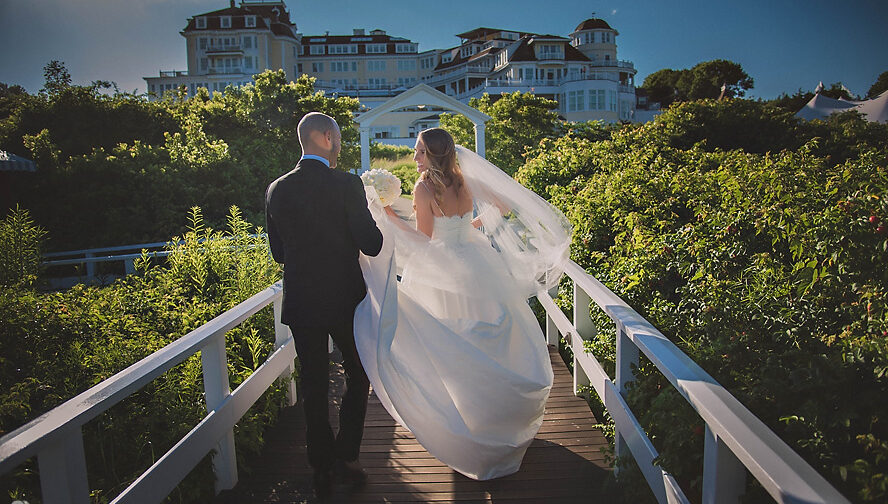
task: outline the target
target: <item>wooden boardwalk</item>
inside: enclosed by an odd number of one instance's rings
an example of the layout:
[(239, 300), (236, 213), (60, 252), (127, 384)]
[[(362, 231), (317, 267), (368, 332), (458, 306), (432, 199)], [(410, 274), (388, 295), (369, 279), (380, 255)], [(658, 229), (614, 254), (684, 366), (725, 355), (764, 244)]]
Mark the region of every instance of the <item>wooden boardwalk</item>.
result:
[[(610, 471), (601, 450), (608, 444), (602, 433), (592, 426), (597, 423), (584, 400), (573, 395), (572, 377), (555, 348), (549, 347), (555, 376), (555, 382), (546, 406), (543, 425), (527, 452), (520, 470), (516, 474), (490, 481), (475, 481), (455, 472), (430, 455), (409, 432), (394, 421), (373, 394), (370, 398), (360, 459), (369, 476), (368, 482), (363, 488), (353, 491), (337, 484), (330, 502), (343, 503), (447, 502), (532, 503), (574, 503), (594, 501), (594, 495), (600, 491), (602, 480)], [(218, 495), (217, 504), (276, 502), (281, 503), (315, 502), (311, 489), (311, 470), (306, 459), (304, 425), (301, 404), (283, 411), (277, 424), (267, 434), (266, 446), (250, 474), (241, 474), (237, 488)], [(335, 420), (343, 380), (339, 366), (331, 368), (331, 419)]]

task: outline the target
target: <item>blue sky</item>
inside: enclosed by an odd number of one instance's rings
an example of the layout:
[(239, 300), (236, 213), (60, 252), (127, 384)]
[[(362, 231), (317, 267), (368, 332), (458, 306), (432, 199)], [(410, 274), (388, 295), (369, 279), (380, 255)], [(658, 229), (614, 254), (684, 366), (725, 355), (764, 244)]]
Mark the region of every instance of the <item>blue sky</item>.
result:
[[(719, 58), (739, 62), (756, 83), (748, 96), (771, 98), (800, 89), (811, 90), (819, 83), (843, 82), (855, 94), (865, 94), (881, 72), (888, 70), (888, 3), (884, 0), (851, 0), (844, 2), (817, 0), (755, 0), (743, 2), (709, 2), (682, 0), (541, 1), (537, 0), (455, 0), (441, 1), (327, 0), (321, 1), (287, 0), (290, 13), (302, 34), (351, 34), (353, 28), (378, 29), (419, 42), (420, 50), (450, 47), (459, 43), (454, 34), (482, 26), (567, 36), (584, 18), (601, 17), (618, 30), (618, 58), (634, 62), (639, 86), (647, 75), (663, 68), (689, 68), (699, 62)], [(226, 7), (229, 0), (0, 0), (0, 48), (0, 82), (20, 85), (35, 93), (43, 84), (42, 66), (54, 58), (65, 62), (75, 83), (85, 84), (98, 79), (115, 81), (123, 90), (145, 91), (144, 76), (155, 76), (159, 70), (186, 70), (184, 39), (179, 33), (190, 16)]]

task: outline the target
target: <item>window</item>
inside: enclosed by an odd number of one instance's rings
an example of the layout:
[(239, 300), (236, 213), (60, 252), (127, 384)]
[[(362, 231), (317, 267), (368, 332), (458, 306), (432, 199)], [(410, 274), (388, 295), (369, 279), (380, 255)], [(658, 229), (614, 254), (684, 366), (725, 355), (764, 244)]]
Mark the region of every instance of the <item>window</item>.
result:
[(243, 60), (244, 68), (252, 70), (254, 67), (255, 57), (251, 56), (245, 56)]
[(537, 54), (538, 59), (563, 59), (564, 55), (563, 51), (563, 47), (560, 45), (547, 44), (545, 45), (541, 45), (538, 47)]
[(311, 46), (310, 47), (310, 54), (313, 55), (321, 55), (325, 54), (325, 47), (327, 46), (321, 45), (313, 45)]
[(247, 28), (251, 28), (256, 27), (256, 16), (254, 15), (248, 15), (250, 16), (245, 16), (245, 25)]
[(377, 71), (386, 71), (386, 60), (369, 60), (367, 63), (367, 70), (376, 72)]
[(199, 18), (195, 18), (195, 25), (197, 29), (206, 29), (207, 25), (206, 21), (207, 21), (205, 17), (197, 17)]
[(398, 85), (403, 86), (411, 86), (416, 82), (416, 78), (411, 77), (409, 78), (400, 77), (399, 79), (398, 77)]
[(244, 50), (245, 49), (249, 49), (253, 48), (255, 44), (254, 41), (255, 37), (253, 36), (243, 36), (242, 41)]
[(369, 87), (374, 88), (376, 88), (381, 87), (386, 85), (386, 79), (384, 78), (370, 78), (369, 77), (368, 82)]
[(608, 98), (609, 110), (612, 111), (617, 111), (617, 95), (616, 91), (608, 90), (607, 95), (608, 93)]
[(365, 47), (365, 52), (369, 54), (383, 54), (387, 52), (387, 48), (386, 44), (367, 44)]
[(200, 69), (203, 71), (207, 71), (208, 67), (208, 59), (206, 58), (201, 58), (200, 61)]
[(312, 72), (315, 73), (319, 73), (324, 71), (324, 67), (323, 62), (313, 62), (312, 65)]
[(357, 62), (353, 61), (352, 62), (346, 61), (336, 61), (331, 63), (331, 72), (347, 72), (351, 71), (356, 72), (357, 70)]
[(220, 24), (221, 28), (231, 28), (231, 16), (220, 16)]
[(413, 43), (400, 43), (396, 45), (396, 53), (413, 53), (417, 52), (417, 44)]
[(294, 68), (295, 73), (298, 75), (303, 73), (303, 64), (299, 63), (300, 64), (296, 64)]
[(428, 69), (433, 68), (434, 64), (434, 59), (435, 58), (431, 57), (429, 58), (425, 58), (421, 59), (421, 68), (424, 69)]
[(351, 44), (334, 44), (329, 46), (328, 53), (331, 54), (357, 54), (357, 45)]
[(578, 91), (568, 91), (568, 112), (581, 111), (586, 110), (585, 103), (585, 93), (582, 89)]
[(203, 37), (199, 38), (199, 48), (202, 50), (206, 50), (207, 48), (207, 39)]
[(416, 71), (416, 60), (398, 60), (398, 71)]
[(605, 110), (605, 90), (588, 90), (589, 100), (589, 109), (594, 110)]

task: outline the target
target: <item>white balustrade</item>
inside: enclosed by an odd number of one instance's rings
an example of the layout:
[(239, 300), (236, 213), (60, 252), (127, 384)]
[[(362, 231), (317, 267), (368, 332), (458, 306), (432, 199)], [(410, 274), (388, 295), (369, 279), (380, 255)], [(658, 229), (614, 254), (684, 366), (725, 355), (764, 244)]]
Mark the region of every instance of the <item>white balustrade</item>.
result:
[[(237, 479), (233, 427), (247, 411), (277, 379), (290, 377), (294, 368), (295, 345), (287, 327), (280, 323), (282, 287), (278, 282), (147, 357), (8, 434), (0, 438), (0, 474), (6, 474), (31, 457), (37, 456), (43, 500), (46, 504), (89, 503), (89, 494), (82, 434), (82, 426), (200, 350), (208, 415), (174, 446), (111, 502), (118, 503), (161, 502), (208, 453), (212, 452), (217, 491), (235, 486)], [(267, 306), (274, 303), (275, 349), (265, 362), (232, 393), (229, 387), (224, 334)], [(287, 394), (290, 406), (296, 402), (295, 383), (290, 378), (287, 383)]]
[[(706, 425), (704, 440), (703, 503), (708, 504), (730, 504), (738, 502), (745, 489), (747, 471), (760, 482), (763, 488), (779, 503), (840, 504), (849, 502), (769, 428), (660, 332), (616, 295), (573, 261), (569, 261), (564, 271), (574, 282), (574, 322), (570, 321), (551, 299), (554, 292), (541, 292), (536, 296), (547, 312), (547, 342), (553, 343), (551, 331), (556, 330), (562, 335), (574, 354), (575, 392), (588, 381), (604, 404), (615, 424), (615, 450), (618, 455), (633, 457), (660, 504), (689, 502), (672, 476), (653, 463), (658, 453), (625, 400), (627, 387), (634, 379), (634, 370), (642, 353), (649, 359), (700, 416)], [(583, 341), (595, 335), (590, 315), (590, 302), (594, 302), (614, 323), (616, 331), (616, 347), (615, 379), (611, 379), (594, 356), (584, 350)]]

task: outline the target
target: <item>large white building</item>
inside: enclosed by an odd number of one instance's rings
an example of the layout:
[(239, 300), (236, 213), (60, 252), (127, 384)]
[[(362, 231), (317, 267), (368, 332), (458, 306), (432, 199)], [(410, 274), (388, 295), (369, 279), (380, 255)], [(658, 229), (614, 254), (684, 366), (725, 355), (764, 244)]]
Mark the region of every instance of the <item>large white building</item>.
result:
[[(253, 74), (269, 69), (284, 69), (289, 80), (305, 74), (316, 78), (316, 88), (333, 94), (357, 97), (368, 110), (421, 82), (465, 103), (486, 93), (494, 97), (504, 92), (529, 92), (557, 100), (561, 117), (571, 121), (602, 120), (609, 122), (634, 120), (636, 102), (634, 80), (636, 70), (631, 62), (617, 60), (617, 32), (605, 20), (594, 18), (583, 21), (566, 37), (480, 27), (457, 35), (462, 42), (453, 48), (419, 51), (418, 43), (377, 30), (355, 29), (351, 35), (300, 35), (282, 0), (242, 0), (239, 7), (231, 0), (229, 8), (194, 16), (181, 33), (187, 40), (188, 72), (160, 72), (160, 76), (146, 78), (149, 92), (158, 95), (183, 85), (191, 96), (200, 86), (219, 92), (227, 85), (242, 85), (251, 81)], [(421, 130), (437, 124), (439, 111), (428, 106), (390, 113), (382, 123), (374, 126), (372, 136), (382, 142), (414, 137)]]

